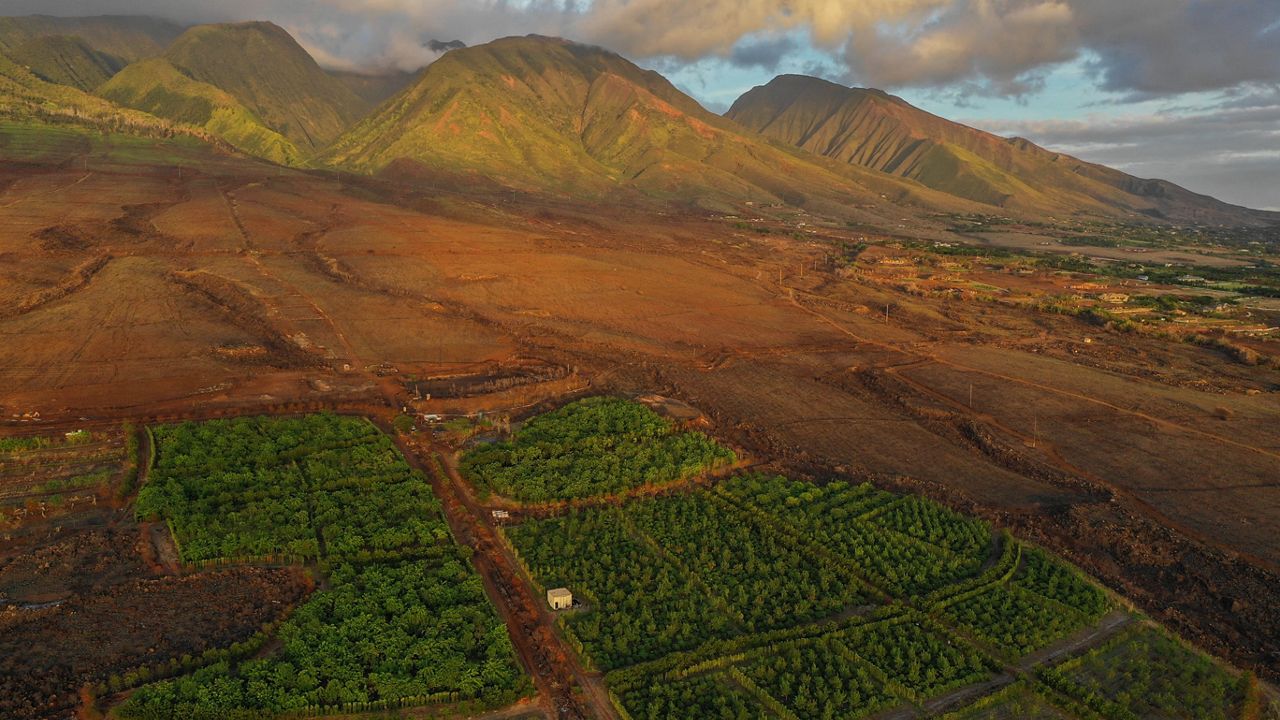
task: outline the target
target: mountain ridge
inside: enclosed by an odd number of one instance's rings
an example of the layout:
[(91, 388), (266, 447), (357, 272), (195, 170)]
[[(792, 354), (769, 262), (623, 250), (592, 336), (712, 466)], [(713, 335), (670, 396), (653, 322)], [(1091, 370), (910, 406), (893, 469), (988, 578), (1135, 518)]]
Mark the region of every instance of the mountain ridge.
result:
[(72, 36), (81, 38), (88, 46), (99, 52), (114, 57), (121, 65), (161, 54), (184, 30), (184, 26), (162, 18), (140, 15), (105, 15), (78, 17), (60, 17), (48, 15), (0, 17), (0, 52), (7, 53), (14, 48), (30, 41), (52, 36)]
[(451, 51), (424, 70), (417, 82), (341, 137), (319, 159), (335, 166), (373, 174), (407, 159), (431, 172), (482, 177), (519, 189), (598, 198), (622, 192), (668, 200), (701, 202), (718, 207), (745, 200), (800, 205), (816, 201), (834, 209), (890, 204), (890, 199), (933, 206), (937, 203), (968, 206), (909, 181), (838, 165), (767, 140), (707, 110), (653, 70), (646, 70), (605, 49), (542, 36), (502, 38), (487, 44)]
[(933, 189), (1003, 210), (1039, 215), (1079, 213), (1157, 220), (1211, 222), (1265, 219), (1258, 212), (1232, 205), (1187, 190), (1167, 181), (1143, 179), (1041, 147), (1023, 138), (1004, 138), (934, 115), (882, 90), (848, 87), (809, 76), (782, 75), (741, 95), (725, 116), (754, 131), (837, 161), (916, 180)]

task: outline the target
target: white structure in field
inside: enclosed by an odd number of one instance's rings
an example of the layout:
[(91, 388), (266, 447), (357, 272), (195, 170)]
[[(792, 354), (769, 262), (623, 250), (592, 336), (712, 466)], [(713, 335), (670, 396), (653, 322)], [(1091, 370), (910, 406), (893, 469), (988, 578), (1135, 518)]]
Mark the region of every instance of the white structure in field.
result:
[(547, 601), (552, 610), (562, 610), (571, 608), (573, 603), (573, 597), (571, 592), (566, 587), (547, 590)]

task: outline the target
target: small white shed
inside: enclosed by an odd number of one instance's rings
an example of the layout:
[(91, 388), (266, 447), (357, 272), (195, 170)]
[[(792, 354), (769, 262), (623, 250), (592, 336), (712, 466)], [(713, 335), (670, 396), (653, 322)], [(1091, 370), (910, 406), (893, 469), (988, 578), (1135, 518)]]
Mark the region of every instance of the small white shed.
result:
[(559, 610), (570, 609), (573, 604), (573, 597), (571, 592), (566, 588), (555, 588), (547, 591), (547, 601), (552, 610)]

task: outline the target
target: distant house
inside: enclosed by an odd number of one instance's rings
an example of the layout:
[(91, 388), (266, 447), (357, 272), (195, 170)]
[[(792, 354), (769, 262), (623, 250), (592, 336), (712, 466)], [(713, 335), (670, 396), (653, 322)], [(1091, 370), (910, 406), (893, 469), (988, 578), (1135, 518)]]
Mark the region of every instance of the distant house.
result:
[(492, 515), (493, 519), (498, 520), (506, 520), (510, 518), (510, 513), (506, 510), (496, 509), (492, 511)]
[(1128, 302), (1130, 298), (1129, 295), (1122, 293), (1116, 293), (1104, 293), (1099, 296), (1103, 302), (1111, 304), (1123, 304)]
[(566, 588), (555, 588), (547, 591), (547, 601), (552, 610), (561, 610), (570, 609), (573, 604), (573, 597), (571, 592)]

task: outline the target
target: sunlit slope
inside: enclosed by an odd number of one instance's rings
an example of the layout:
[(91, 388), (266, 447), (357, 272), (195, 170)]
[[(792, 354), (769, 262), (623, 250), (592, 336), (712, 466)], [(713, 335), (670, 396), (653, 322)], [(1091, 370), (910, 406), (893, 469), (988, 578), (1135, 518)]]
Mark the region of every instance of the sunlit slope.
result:
[(883, 201), (881, 196), (924, 203), (937, 196), (918, 184), (830, 163), (771, 142), (705, 110), (655, 72), (644, 70), (612, 52), (557, 39), (534, 36), (502, 39), (489, 44), (450, 52), (425, 70), (416, 83), (343, 136), (322, 157), (330, 164), (373, 173), (409, 160), (423, 171), (443, 175), (479, 175), (509, 187), (589, 197), (633, 189), (660, 199), (699, 201), (750, 200), (852, 206)]
[(191, 28), (169, 48), (164, 57), (193, 79), (218, 87), (236, 98), (269, 126), (301, 148), (315, 149), (325, 145), (362, 116), (369, 109), (366, 103), (340, 82), (322, 70), (310, 55), (283, 29), (271, 23), (257, 22), (231, 25), (209, 25)]
[(160, 163), (177, 162), (179, 157), (200, 158), (205, 162), (234, 156), (233, 148), (201, 128), (157, 117), (141, 111), (120, 107), (105, 99), (66, 85), (47, 82), (0, 54), (0, 160), (53, 164), (85, 160), (92, 154), (96, 161), (125, 159)]
[(1191, 192), (1164, 181), (1142, 180), (1105, 167), (1043, 149), (1023, 139), (1006, 139), (935, 116), (881, 91), (850, 88), (815, 78), (787, 74), (741, 96), (726, 116), (752, 130), (827, 158), (916, 180), (930, 188), (990, 206), (1031, 215), (1078, 213), (1217, 222), (1253, 222), (1257, 214)]
[(179, 130), (172, 123), (138, 111), (119, 107), (104, 99), (64, 85), (47, 82), (3, 55), (0, 55), (0, 114), (11, 120), (76, 125), (143, 134), (171, 134)]
[(99, 95), (111, 101), (177, 122), (201, 127), (245, 153), (283, 164), (301, 163), (305, 154), (286, 138), (266, 125), (259, 117), (230, 94), (212, 85), (195, 80), (185, 75), (164, 58), (153, 58), (130, 65), (99, 88)]

